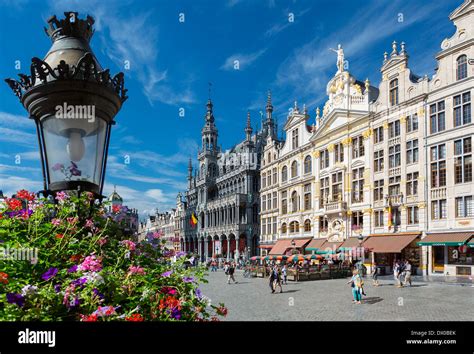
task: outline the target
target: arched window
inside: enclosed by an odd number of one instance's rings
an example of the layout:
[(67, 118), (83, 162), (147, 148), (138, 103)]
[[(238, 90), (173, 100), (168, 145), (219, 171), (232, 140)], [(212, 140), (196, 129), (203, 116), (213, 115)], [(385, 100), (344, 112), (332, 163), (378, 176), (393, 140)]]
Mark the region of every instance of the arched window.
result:
[(291, 166), (291, 176), (292, 178), (297, 176), (298, 175), (297, 170), (297, 162), (295, 161), (294, 160)]
[(460, 80), (466, 78), (467, 76), (467, 57), (466, 55), (462, 55), (457, 58), (457, 63), (456, 80)]
[(311, 172), (311, 156), (307, 155), (304, 161), (304, 173), (307, 174)]
[(266, 186), (266, 173), (263, 173), (261, 178), (261, 182), (262, 188), (265, 188)]
[(304, 231), (306, 232), (310, 232), (311, 230), (311, 221), (308, 219), (306, 219), (304, 223)]
[(287, 167), (285, 165), (282, 169), (282, 182), (286, 182), (288, 177)]
[(399, 101), (398, 88), (398, 79), (393, 79), (395, 80), (390, 81), (390, 93), (389, 91), (390, 97), (390, 105), (392, 106), (397, 105)]
[(292, 213), (298, 211), (298, 195), (296, 191), (294, 191), (291, 196)]
[(290, 223), (290, 228), (289, 232), (291, 233), (295, 233), (299, 231), (299, 223), (296, 221), (294, 221)]
[(271, 161), (271, 153), (268, 153), (267, 157), (268, 161), (269, 164)]
[(286, 223), (283, 223), (281, 227), (281, 232), (282, 234), (286, 234), (287, 232), (287, 227)]

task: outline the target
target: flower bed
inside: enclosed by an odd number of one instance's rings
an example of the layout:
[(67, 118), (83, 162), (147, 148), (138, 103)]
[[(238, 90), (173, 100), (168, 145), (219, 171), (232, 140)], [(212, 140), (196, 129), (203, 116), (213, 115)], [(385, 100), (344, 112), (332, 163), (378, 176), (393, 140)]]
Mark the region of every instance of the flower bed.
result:
[(22, 190), (17, 193), (15, 198), (7, 198), (0, 208), (0, 289), (0, 321), (30, 320), (53, 321), (148, 321), (152, 320), (169, 321), (183, 320), (190, 321), (218, 320), (218, 316), (226, 316), (227, 310), (223, 304), (213, 305), (201, 292), (198, 286), (200, 282), (205, 282), (205, 270), (199, 267), (188, 269), (183, 266), (188, 257), (183, 253), (174, 254), (173, 250), (166, 249), (159, 233), (149, 233), (144, 241), (138, 243), (131, 239), (122, 231), (125, 208), (117, 207), (108, 212), (105, 206), (95, 203), (90, 194), (84, 193), (79, 197), (62, 192), (58, 193), (54, 199), (36, 198), (34, 194)]

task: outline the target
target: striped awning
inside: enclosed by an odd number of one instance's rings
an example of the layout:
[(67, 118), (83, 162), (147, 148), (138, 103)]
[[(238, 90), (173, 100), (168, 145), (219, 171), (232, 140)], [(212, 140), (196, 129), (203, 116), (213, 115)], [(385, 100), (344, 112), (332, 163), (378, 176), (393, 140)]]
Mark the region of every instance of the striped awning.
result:
[(439, 233), (435, 233), (429, 234), (419, 242), (417, 244), (421, 246), (460, 246), (465, 244), (474, 236), (474, 232), (473, 231), (469, 232), (461, 232)]
[(321, 247), (327, 240), (326, 238), (322, 238), (320, 239), (312, 239), (305, 249), (307, 251), (316, 251), (320, 249)]

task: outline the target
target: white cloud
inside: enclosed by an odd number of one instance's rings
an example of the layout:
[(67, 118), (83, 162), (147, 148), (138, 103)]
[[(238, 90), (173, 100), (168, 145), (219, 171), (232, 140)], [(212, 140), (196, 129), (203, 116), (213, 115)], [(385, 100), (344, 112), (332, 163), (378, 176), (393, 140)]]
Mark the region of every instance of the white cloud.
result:
[(34, 192), (36, 192), (43, 189), (43, 183), (39, 180), (32, 180), (27, 178), (15, 176), (0, 174), (0, 190), (2, 190), (5, 196), (10, 196), (14, 194), (19, 190), (24, 189)]
[(234, 70), (235, 63), (238, 61), (239, 70), (244, 70), (250, 66), (254, 62), (262, 55), (266, 52), (266, 48), (255, 52), (247, 54), (243, 54), (239, 53), (229, 56), (225, 61), (220, 68), (222, 70)]

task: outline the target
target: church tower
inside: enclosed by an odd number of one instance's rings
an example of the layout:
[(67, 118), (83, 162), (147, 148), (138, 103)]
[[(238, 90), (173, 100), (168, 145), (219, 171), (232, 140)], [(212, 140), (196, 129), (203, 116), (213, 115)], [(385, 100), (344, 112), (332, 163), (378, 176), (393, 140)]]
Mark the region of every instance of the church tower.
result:
[(272, 99), (271, 95), (271, 91), (268, 91), (267, 101), (266, 108), (266, 118), (264, 122), (263, 130), (265, 138), (269, 136), (269, 134), (272, 138), (272, 139), (276, 140), (277, 136), (275, 123), (272, 115), (273, 111)]
[(213, 113), (213, 104), (210, 98), (207, 103), (207, 111), (205, 117), (205, 124), (202, 130), (202, 151), (208, 151), (213, 153), (217, 152), (217, 141), (218, 133), (217, 128), (215, 125), (215, 119)]

